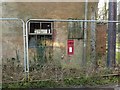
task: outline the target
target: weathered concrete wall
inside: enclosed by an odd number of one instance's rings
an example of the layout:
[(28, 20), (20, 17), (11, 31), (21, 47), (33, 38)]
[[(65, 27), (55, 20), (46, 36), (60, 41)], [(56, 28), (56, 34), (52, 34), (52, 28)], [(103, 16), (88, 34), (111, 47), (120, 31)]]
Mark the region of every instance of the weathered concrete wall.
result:
[[(34, 57), (37, 50), (33, 48), (29, 48), (29, 59), (31, 64), (30, 65), (30, 70), (32, 70), (30, 74), (32, 76), (33, 73), (33, 78), (38, 77), (42, 78), (43, 79), (47, 77), (54, 77), (57, 70), (54, 70), (54, 67), (57, 67), (59, 70), (58, 66), (64, 68), (74, 68), (72, 76), (73, 75), (81, 71), (77, 71), (76, 73), (76, 69), (80, 69), (82, 66), (81, 64), (83, 56), (83, 39), (77, 40), (79, 39), (74, 39), (74, 55), (70, 56), (67, 55), (67, 50), (68, 30), (68, 26), (67, 28), (68, 23), (64, 23), (56, 22), (58, 23), (54, 23), (53, 48), (54, 49), (50, 50), (53, 55), (52, 54), (52, 59), (48, 59), (47, 63), (49, 62), (49, 65), (47, 64), (46, 63), (44, 68), (40, 70), (38, 68), (36, 69), (34, 68), (38, 66), (39, 65), (35, 63), (37, 62), (33, 62)], [(85, 3), (78, 2), (74, 3), (66, 2), (68, 3), (51, 3), (45, 2), (47, 3), (37, 2), (32, 2), (24, 3), (26, 2), (17, 3), (13, 2), (15, 3), (10, 2), (12, 3), (3, 3), (2, 8), (3, 13), (2, 15), (3, 17), (12, 18), (20, 18), (26, 21), (31, 18), (50, 19), (66, 19), (70, 18), (77, 19), (84, 19), (84, 15)], [(11, 75), (9, 67), (8, 66), (6, 70), (6, 65), (10, 65), (11, 62), (11, 68), (13, 65), (13, 71), (16, 72), (22, 72), (21, 68), (23, 68), (23, 40), (22, 23), (19, 21), (4, 21), (3, 24), (2, 34), (3, 40), (2, 38), (3, 52), (3, 57), (5, 73), (4, 75), (5, 79), (8, 78), (6, 73), (8, 73), (8, 76), (17, 77), (15, 76), (18, 75), (21, 77), (17, 78), (17, 79), (21, 79), (23, 75), (22, 73), (19, 73)], [(88, 39), (87, 48), (87, 55), (91, 54), (90, 53), (90, 29), (88, 25), (87, 34), (87, 41)], [(96, 10), (97, 3), (89, 3), (88, 6), (88, 19), (90, 19), (91, 11), (91, 7), (95, 6), (94, 7)], [(66, 74), (69, 76), (69, 72), (68, 74), (66, 70), (62, 72)], [(14, 66), (19, 68), (18, 69), (14, 68)], [(60, 71), (58, 71), (58, 74), (61, 75), (63, 74), (59, 74)], [(18, 63), (18, 58), (20, 62), (21, 63)], [(13, 78), (12, 79), (9, 77), (9, 80), (12, 80)], [(12, 62), (17, 62), (18, 64), (14, 63)], [(36, 73), (36, 71), (37, 69), (39, 70)], [(71, 69), (67, 71), (70, 72)], [(49, 73), (49, 75), (46, 74)], [(15, 81), (16, 78), (14, 78)], [(32, 65), (33, 63), (33, 67)]]
[[(83, 2), (75, 3), (45, 3), (37, 2), (21, 3), (17, 3), (13, 2), (15, 3), (3, 3), (2, 8), (3, 6), (3, 17), (5, 17), (16, 18), (14, 17), (20, 18), (26, 21), (31, 18), (38, 18), (45, 19), (43, 18), (52, 19), (66, 19), (71, 18), (84, 19), (84, 9), (85, 7)], [(54, 47), (54, 59), (59, 62), (66, 67), (66, 65), (72, 67), (79, 67), (82, 59), (83, 51), (83, 40), (75, 40), (75, 53), (73, 56), (69, 57), (67, 54), (67, 42), (68, 36), (67, 23), (64, 24), (60, 23), (59, 24), (55, 24), (54, 26), (56, 34), (54, 37), (54, 42), (59, 43), (61, 43), (65, 46), (61, 48), (61, 47), (58, 48)], [(8, 21), (4, 24), (3, 25), (3, 56), (6, 58), (17, 58), (18, 55), (20, 59), (20, 61), (22, 60), (23, 62), (23, 46), (22, 29), (22, 25), (20, 22), (16, 21)], [(94, 7), (96, 11), (97, 5), (97, 3), (92, 3), (92, 2), (88, 4), (88, 19), (92, 18), (91, 17), (91, 8)], [(87, 33), (88, 40), (87, 47), (87, 52), (89, 55), (90, 51), (90, 38), (89, 40), (90, 34), (90, 29), (88, 26)], [(32, 59), (31, 56), (33, 54), (30, 54), (30, 59)], [(64, 60), (60, 58), (64, 56)], [(73, 65), (69, 65), (70, 62)], [(57, 53), (56, 51), (57, 49)], [(32, 52), (31, 50), (30, 52)], [(69, 59), (70, 57), (70, 61)], [(19, 53), (16, 53), (17, 52)]]
[[(14, 17), (20, 18), (26, 21), (27, 19), (34, 18), (44, 18), (62, 19), (75, 18), (84, 19), (84, 3), (3, 3), (3, 17), (5, 17), (16, 18)], [(20, 22), (7, 22), (7, 25), (6, 22), (3, 26), (3, 56), (7, 58), (16, 58), (16, 53), (18, 50), (20, 58), (21, 61), (23, 58), (23, 45), (22, 30)], [(67, 52), (66, 54), (67, 48), (67, 33), (68, 35), (67, 28), (67, 24), (65, 25), (56, 24), (55, 27), (60, 27), (55, 29), (56, 35), (54, 42), (61, 43), (65, 44), (64, 45), (64, 48), (60, 49), (60, 46), (58, 50), (57, 48), (58, 53), (56, 54), (55, 52), (54, 58), (57, 58), (58, 61), (63, 63), (64, 65), (65, 61), (63, 60), (61, 60), (61, 56), (65, 56), (67, 62)], [(80, 58), (78, 61), (78, 56), (79, 57), (82, 59), (82, 41), (77, 41), (77, 40), (74, 42), (79, 43), (81, 44), (79, 45), (81, 46), (77, 46), (77, 48), (75, 43), (75, 56), (72, 57), (74, 57), (73, 64), (75, 64), (74, 66), (78, 64), (79, 66), (78, 62), (80, 62)], [(79, 47), (80, 51), (76, 51), (78, 50), (78, 47)], [(79, 52), (80, 56), (78, 54), (77, 52)], [(74, 62), (74, 60), (77, 60), (77, 61)], [(56, 51), (56, 50), (57, 49), (53, 50)], [(69, 66), (71, 66), (70, 64)]]
[[(3, 10), (4, 12), (3, 17), (14, 17), (18, 16), (16, 17), (21, 18), (25, 20), (32, 18), (54, 18), (59, 19), (59, 18), (63, 19), (67, 19), (71, 17), (76, 18), (81, 17), (79, 18), (84, 18), (84, 10), (83, 12), (84, 8), (84, 3), (44, 3), (38, 2), (40, 3), (36, 2), (37, 3), (33, 2), (32, 3), (28, 2), (30, 3), (4, 3), (3, 6)], [(11, 12), (11, 16), (10, 14)]]

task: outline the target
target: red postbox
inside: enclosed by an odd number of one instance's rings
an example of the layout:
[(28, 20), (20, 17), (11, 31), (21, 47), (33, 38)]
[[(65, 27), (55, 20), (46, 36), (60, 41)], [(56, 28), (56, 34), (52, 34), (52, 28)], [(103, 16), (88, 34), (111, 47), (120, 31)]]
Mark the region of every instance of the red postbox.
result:
[(67, 45), (68, 43), (68, 55), (73, 55), (74, 53), (74, 40), (68, 40)]

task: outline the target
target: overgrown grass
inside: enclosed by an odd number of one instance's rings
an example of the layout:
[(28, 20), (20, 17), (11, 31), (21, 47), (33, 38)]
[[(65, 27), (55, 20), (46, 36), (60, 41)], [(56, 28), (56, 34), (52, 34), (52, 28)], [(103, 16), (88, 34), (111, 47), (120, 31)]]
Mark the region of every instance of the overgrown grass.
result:
[(7, 88), (46, 88), (44, 87), (49, 88), (59, 87), (58, 86), (58, 84), (53, 81), (39, 81), (35, 82), (22, 82), (18, 83), (20, 82), (16, 83), (3, 84), (2, 88), (4, 89)]
[(80, 86), (78, 87), (91, 86), (104, 85), (116, 83), (118, 82), (118, 77), (81, 77), (79, 78), (66, 78), (61, 81), (62, 80), (55, 82), (57, 81), (48, 80), (50, 81), (43, 81), (31, 82), (27, 82), (15, 83), (3, 84), (3, 89), (12, 88), (50, 88), (65, 87), (73, 87)]

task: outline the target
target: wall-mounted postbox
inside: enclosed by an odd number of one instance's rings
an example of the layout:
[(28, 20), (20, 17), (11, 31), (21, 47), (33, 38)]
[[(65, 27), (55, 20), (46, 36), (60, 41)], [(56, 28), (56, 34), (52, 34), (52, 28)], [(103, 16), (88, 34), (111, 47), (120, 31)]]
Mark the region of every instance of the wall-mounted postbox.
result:
[(67, 45), (68, 43), (68, 55), (73, 55), (74, 53), (74, 40), (68, 40)]

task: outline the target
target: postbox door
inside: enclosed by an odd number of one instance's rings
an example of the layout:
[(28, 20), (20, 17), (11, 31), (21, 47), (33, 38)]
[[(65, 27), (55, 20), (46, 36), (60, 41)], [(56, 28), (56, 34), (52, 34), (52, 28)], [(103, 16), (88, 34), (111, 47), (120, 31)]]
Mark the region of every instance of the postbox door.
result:
[(74, 40), (68, 40), (68, 55), (73, 55), (74, 53)]

